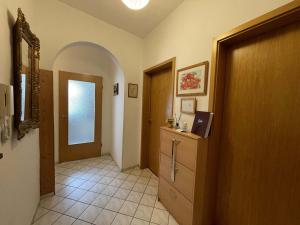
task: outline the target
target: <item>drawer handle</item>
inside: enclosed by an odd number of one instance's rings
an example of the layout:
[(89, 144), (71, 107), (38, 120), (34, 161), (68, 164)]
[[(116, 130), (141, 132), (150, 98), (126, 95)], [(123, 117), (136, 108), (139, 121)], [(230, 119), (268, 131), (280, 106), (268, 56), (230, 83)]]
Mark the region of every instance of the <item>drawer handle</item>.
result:
[(176, 199), (177, 199), (177, 196), (175, 192), (170, 188), (169, 191), (171, 198)]
[(175, 182), (176, 168), (176, 159), (177, 149), (177, 145), (181, 142), (179, 141), (174, 138), (173, 140), (172, 138), (172, 158), (171, 173), (171, 181), (174, 182)]

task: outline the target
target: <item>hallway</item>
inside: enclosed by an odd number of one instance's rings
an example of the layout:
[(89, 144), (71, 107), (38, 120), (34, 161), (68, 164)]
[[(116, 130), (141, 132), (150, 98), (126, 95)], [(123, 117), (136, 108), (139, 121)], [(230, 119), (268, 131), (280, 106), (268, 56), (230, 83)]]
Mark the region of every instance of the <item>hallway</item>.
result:
[(130, 225), (146, 225), (148, 224), (173, 225), (177, 224), (173, 218), (165, 209), (161, 203), (157, 200), (158, 186), (158, 178), (148, 170), (142, 170), (135, 168), (122, 173), (109, 155), (103, 157), (57, 164), (55, 169), (56, 195), (42, 199), (34, 219), (34, 225), (48, 225), (52, 224), (59, 225), (87, 225), (91, 224), (102, 225)]

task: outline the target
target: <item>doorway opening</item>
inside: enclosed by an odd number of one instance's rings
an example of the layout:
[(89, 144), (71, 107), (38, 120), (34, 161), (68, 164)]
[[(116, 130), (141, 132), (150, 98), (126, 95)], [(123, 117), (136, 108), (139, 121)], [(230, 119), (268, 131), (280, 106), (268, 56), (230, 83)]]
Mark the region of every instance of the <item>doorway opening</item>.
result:
[(150, 68), (144, 71), (143, 94), (142, 119), (141, 153), (140, 165), (141, 169), (148, 168), (156, 175), (158, 176), (159, 166), (159, 157), (160, 135), (160, 127), (165, 124), (166, 119), (172, 117), (173, 113), (174, 87), (174, 83), (176, 58), (172, 58), (156, 66)]

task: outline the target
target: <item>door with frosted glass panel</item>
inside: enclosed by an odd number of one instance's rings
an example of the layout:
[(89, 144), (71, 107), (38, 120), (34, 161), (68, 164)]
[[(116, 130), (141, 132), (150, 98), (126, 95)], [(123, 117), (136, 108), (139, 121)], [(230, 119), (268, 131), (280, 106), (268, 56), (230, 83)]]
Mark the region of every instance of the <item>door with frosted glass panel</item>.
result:
[(59, 161), (62, 162), (82, 159), (100, 156), (101, 154), (101, 128), (102, 106), (102, 79), (100, 76), (82, 75), (82, 74), (60, 71), (59, 74)]

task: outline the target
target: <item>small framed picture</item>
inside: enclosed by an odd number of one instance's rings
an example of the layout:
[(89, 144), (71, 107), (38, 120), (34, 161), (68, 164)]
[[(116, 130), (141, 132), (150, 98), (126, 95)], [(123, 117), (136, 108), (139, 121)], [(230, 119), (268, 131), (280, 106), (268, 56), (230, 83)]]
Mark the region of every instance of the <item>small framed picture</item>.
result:
[(119, 94), (119, 83), (115, 83), (113, 87), (114, 96), (120, 95)]
[(203, 96), (207, 94), (208, 71), (209, 64), (209, 63), (210, 62), (207, 61), (187, 67), (181, 69), (177, 71), (177, 80), (176, 95), (179, 96)]
[(134, 84), (130, 83), (128, 85), (128, 97), (131, 98), (138, 98), (138, 84)]
[(181, 113), (191, 114), (195, 114), (197, 105), (196, 107), (197, 102), (195, 98), (184, 98), (186, 99), (181, 99)]

